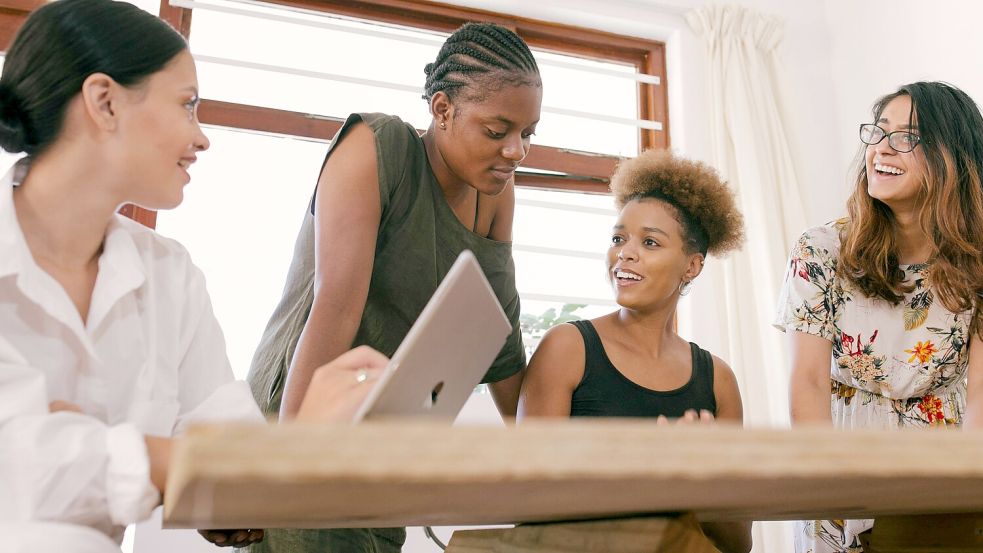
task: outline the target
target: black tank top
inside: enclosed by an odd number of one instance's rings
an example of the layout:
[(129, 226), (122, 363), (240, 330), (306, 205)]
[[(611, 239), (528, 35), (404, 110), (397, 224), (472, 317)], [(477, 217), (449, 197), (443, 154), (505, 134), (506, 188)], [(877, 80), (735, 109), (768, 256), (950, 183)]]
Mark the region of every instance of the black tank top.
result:
[(716, 403), (713, 391), (713, 361), (711, 355), (694, 343), (690, 343), (692, 354), (692, 373), (689, 381), (680, 388), (669, 391), (657, 391), (642, 386), (632, 381), (619, 371), (609, 360), (599, 336), (591, 322), (585, 319), (570, 323), (577, 327), (583, 337), (585, 346), (585, 361), (583, 378), (573, 393), (571, 407), (571, 417), (655, 417), (662, 415), (671, 418), (681, 417), (689, 409), (708, 410), (716, 415)]

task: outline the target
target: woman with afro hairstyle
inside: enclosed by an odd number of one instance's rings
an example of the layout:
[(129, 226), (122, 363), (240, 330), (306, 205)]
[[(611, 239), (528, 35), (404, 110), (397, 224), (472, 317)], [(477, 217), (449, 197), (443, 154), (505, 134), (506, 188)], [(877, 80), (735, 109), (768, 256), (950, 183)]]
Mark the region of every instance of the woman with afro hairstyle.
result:
[[(983, 313), (980, 309), (983, 278), (983, 118), (977, 105), (961, 90), (942, 82), (916, 82), (901, 87), (875, 102), (871, 122), (859, 126), (862, 153), (853, 192), (847, 203), (849, 217), (804, 231), (791, 253), (775, 325), (787, 333), (791, 354), (790, 408), (793, 424), (825, 424), (840, 429), (878, 429), (977, 426), (983, 421)], [(794, 546), (799, 553), (861, 552), (859, 534), (872, 527), (872, 520), (818, 520), (798, 523)]]
[[(685, 421), (709, 421), (719, 419), (740, 423), (743, 415), (741, 399), (735, 376), (727, 363), (677, 334), (674, 321), (679, 297), (687, 293), (693, 280), (701, 273), (707, 254), (721, 255), (739, 247), (743, 240), (743, 218), (730, 191), (710, 166), (673, 156), (670, 152), (652, 150), (621, 164), (610, 184), (619, 210), (607, 256), (607, 272), (620, 308), (615, 312), (593, 319), (558, 325), (547, 332), (530, 361), (520, 394), (519, 417), (649, 417), (663, 423), (675, 418)], [(751, 546), (749, 523), (704, 524), (705, 533), (726, 553), (747, 552)]]

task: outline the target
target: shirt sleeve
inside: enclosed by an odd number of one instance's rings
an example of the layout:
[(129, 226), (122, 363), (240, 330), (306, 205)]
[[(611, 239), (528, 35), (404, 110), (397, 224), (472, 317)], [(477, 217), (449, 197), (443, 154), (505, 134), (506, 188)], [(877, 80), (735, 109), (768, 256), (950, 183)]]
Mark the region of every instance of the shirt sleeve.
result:
[(834, 337), (836, 252), (838, 248), (838, 237), (834, 228), (826, 226), (808, 230), (800, 236), (791, 251), (773, 325), (784, 332), (797, 331), (814, 335), (833, 341)]
[(150, 480), (149, 460), (143, 437), (132, 424), (108, 426), (93, 417), (73, 412), (50, 413), (44, 375), (26, 364), (17, 352), (0, 338), (0, 498), (0, 519), (21, 521), (42, 520), (92, 525), (108, 519), (115, 525), (123, 526), (146, 518), (160, 501), (160, 495)]
[(188, 285), (184, 288), (187, 303), (186, 320), (182, 327), (187, 333), (182, 342), (187, 344), (179, 368), (178, 400), (179, 408), (174, 433), (178, 434), (184, 431), (189, 424), (198, 422), (239, 421), (263, 422), (263, 418), (246, 382), (235, 380), (227, 355), (225, 340), (215, 315), (206, 289), (204, 277), (200, 270), (189, 263)]

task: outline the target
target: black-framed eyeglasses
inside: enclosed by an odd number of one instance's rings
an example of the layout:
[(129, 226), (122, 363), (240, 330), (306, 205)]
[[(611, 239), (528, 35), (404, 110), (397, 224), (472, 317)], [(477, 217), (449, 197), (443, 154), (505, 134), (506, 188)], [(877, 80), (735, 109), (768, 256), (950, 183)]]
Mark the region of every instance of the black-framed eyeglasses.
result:
[(909, 131), (895, 131), (889, 133), (874, 123), (860, 125), (860, 138), (862, 142), (868, 145), (875, 145), (879, 143), (886, 137), (891, 148), (900, 153), (904, 153), (911, 152), (921, 141), (921, 137), (918, 135)]

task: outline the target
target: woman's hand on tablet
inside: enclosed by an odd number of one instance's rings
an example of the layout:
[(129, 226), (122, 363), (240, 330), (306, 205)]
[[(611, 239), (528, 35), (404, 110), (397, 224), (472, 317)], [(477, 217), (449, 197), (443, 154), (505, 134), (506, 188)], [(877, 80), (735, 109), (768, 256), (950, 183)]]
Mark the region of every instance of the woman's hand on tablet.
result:
[(360, 346), (345, 353), (334, 360), (316, 369), (296, 417), (296, 421), (309, 422), (348, 422), (352, 420), (360, 406), (376, 383), (389, 361), (387, 357), (367, 346)]

